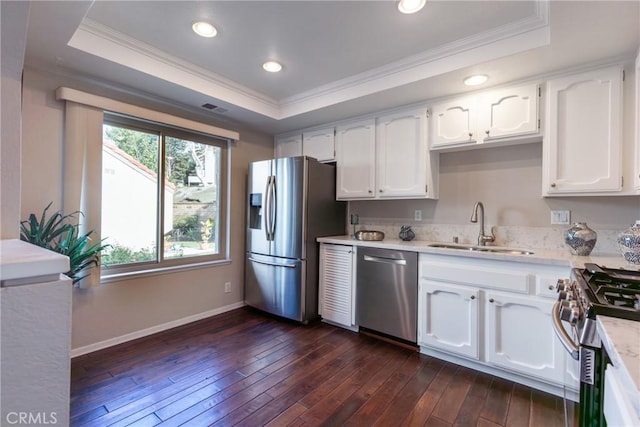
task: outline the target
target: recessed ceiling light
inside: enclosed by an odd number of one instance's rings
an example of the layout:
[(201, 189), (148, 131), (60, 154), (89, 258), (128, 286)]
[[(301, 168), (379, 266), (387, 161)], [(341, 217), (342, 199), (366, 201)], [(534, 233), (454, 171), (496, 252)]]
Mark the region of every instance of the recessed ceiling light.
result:
[(464, 84), (468, 86), (474, 86), (479, 85), (484, 83), (488, 80), (488, 76), (486, 75), (473, 75), (464, 79)]
[(415, 13), (422, 9), (425, 6), (426, 0), (400, 0), (398, 4), (398, 10), (405, 14), (410, 14)]
[(203, 21), (197, 21), (192, 24), (192, 28), (194, 32), (200, 36), (210, 38), (217, 36), (217, 31), (215, 27), (211, 24), (207, 22)]
[(282, 65), (279, 63), (275, 61), (268, 61), (263, 64), (263, 69), (269, 72), (273, 73), (278, 72), (282, 69)]

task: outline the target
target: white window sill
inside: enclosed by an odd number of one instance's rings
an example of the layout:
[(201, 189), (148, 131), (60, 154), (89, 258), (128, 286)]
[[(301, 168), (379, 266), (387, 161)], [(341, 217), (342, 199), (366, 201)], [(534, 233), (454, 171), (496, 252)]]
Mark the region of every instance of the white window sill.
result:
[(203, 268), (214, 267), (231, 264), (231, 259), (225, 259), (221, 260), (209, 261), (203, 262), (169, 266), (159, 267), (127, 272), (111, 274), (102, 274), (100, 282), (104, 284), (134, 279), (159, 275), (167, 273), (173, 273)]

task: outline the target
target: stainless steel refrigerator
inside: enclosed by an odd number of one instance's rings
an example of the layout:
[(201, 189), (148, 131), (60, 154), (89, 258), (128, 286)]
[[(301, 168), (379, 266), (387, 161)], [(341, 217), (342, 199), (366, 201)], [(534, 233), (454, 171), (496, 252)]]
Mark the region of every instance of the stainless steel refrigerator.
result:
[(346, 203), (335, 201), (335, 166), (318, 162), (312, 158), (301, 156), (254, 162), (249, 165), (248, 178), (245, 283), (245, 304), (266, 312), (305, 323), (318, 316), (318, 246), (316, 237), (345, 234)]

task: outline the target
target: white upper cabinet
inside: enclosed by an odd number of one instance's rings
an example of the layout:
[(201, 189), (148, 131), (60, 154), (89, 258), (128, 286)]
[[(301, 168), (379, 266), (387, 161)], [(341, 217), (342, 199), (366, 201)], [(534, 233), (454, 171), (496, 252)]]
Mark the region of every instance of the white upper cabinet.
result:
[(482, 106), (480, 110), (481, 117), (477, 131), (484, 138), (485, 142), (495, 138), (502, 138), (539, 133), (538, 118), (538, 108), (539, 90), (536, 83), (517, 87), (491, 91), (482, 96)]
[(539, 106), (539, 89), (535, 83), (521, 86), (489, 91), (440, 103), (433, 106), (431, 141), (431, 149), (438, 150), (465, 147), (477, 147), (487, 144), (497, 142), (503, 143), (528, 142), (541, 139), (538, 116)]
[(302, 147), (302, 134), (293, 134), (295, 135), (280, 136), (276, 136), (275, 141), (275, 158), (290, 157), (299, 156), (303, 154)]
[(323, 129), (303, 133), (302, 138), (302, 151), (303, 155), (315, 158), (321, 162), (330, 162), (335, 160), (335, 132), (333, 127), (329, 128)]
[(476, 117), (477, 111), (472, 98), (466, 97), (438, 104), (433, 106), (431, 148), (456, 144), (471, 144), (476, 142), (478, 137), (475, 131), (477, 121)]
[(622, 68), (615, 66), (556, 79), (548, 81), (547, 112), (548, 116), (543, 158), (543, 196), (562, 195), (614, 194), (622, 190)]
[(371, 198), (375, 197), (375, 119), (370, 119), (336, 127), (336, 160), (337, 164), (336, 173), (336, 199), (341, 200)]
[(437, 198), (436, 186), (438, 170), (437, 155), (431, 155), (428, 149), (427, 136), (427, 110), (423, 108), (393, 114), (376, 118), (376, 137), (377, 141), (376, 158), (377, 198)]

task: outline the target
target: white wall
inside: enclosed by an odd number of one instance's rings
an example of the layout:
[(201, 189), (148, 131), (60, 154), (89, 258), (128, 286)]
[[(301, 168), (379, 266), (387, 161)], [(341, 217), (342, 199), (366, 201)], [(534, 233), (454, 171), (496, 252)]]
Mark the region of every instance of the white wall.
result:
[(1, 68), (0, 93), (1, 102), (0, 109), (0, 239), (19, 238), (20, 204), (21, 110), (21, 80), (24, 57), (29, 6), (28, 2), (0, 2), (1, 34), (0, 62)]
[[(135, 251), (145, 248), (151, 249), (155, 244), (157, 229), (157, 174), (142, 171), (121, 155), (108, 148), (103, 148), (102, 168), (104, 172), (103, 177), (101, 237), (108, 239), (106, 243), (117, 244), (130, 248)], [(173, 204), (174, 186), (164, 185), (164, 230), (171, 230), (173, 225)], [(126, 206), (129, 215), (124, 217), (121, 213), (122, 206)], [(127, 187), (131, 191), (121, 191)]]
[[(117, 342), (120, 337), (129, 338), (190, 318), (243, 303), (244, 256), (245, 185), (248, 162), (273, 157), (273, 136), (256, 133), (224, 123), (210, 122), (215, 125), (240, 131), (241, 140), (232, 145), (230, 208), (230, 264), (110, 283), (86, 290), (73, 289), (72, 349), (86, 351)], [(59, 86), (64, 85), (91, 92), (92, 85), (67, 77), (53, 76), (27, 69), (24, 75), (23, 99), (22, 188), (21, 218), (32, 212), (40, 212), (52, 200), (56, 210), (61, 206), (62, 194), (64, 104), (55, 100), (54, 91)], [(139, 105), (178, 115), (178, 111), (167, 105), (147, 101)], [(112, 93), (112, 97), (134, 104), (136, 96)], [(232, 282), (232, 293), (224, 293), (224, 282)], [(108, 90), (96, 87), (93, 92), (109, 96)], [(206, 121), (201, 117), (187, 117), (195, 120)]]

